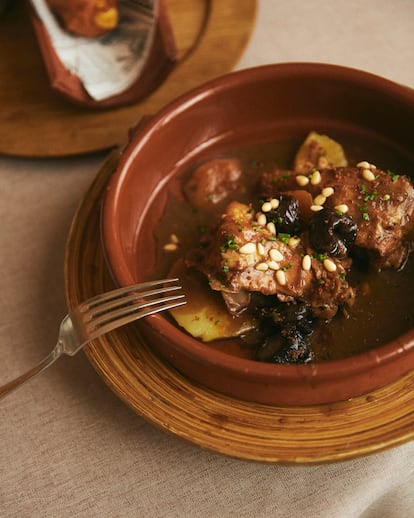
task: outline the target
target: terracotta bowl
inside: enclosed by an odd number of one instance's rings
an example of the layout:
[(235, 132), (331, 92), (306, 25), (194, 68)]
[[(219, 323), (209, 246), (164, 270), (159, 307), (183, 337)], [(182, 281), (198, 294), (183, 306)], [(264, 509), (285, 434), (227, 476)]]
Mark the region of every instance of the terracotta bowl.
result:
[[(414, 92), (408, 88), (364, 72), (333, 65), (290, 63), (260, 67), (229, 74), (200, 87), (181, 97), (131, 132), (130, 141), (122, 153), (119, 166), (109, 183), (103, 205), (102, 222), (103, 243), (109, 267), (117, 283), (125, 285), (141, 281), (151, 276), (151, 267), (154, 263), (153, 231), (158, 222), (163, 201), (162, 190), (166, 182), (216, 146), (300, 136), (311, 130), (340, 132), (355, 137), (368, 138), (401, 154), (410, 166), (414, 165)], [(394, 341), (369, 351), (340, 360), (295, 366), (267, 364), (244, 359), (216, 350), (194, 339), (176, 326), (164, 314), (148, 318), (139, 324), (144, 339), (166, 360), (187, 377), (217, 392), (244, 400), (275, 405), (312, 405), (343, 400), (367, 393), (396, 380), (414, 368), (414, 328)]]

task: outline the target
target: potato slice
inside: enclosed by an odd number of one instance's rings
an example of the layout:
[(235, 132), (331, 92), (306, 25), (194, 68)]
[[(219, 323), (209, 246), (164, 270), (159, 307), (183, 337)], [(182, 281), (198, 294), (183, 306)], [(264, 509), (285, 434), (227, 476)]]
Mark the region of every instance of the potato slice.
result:
[(188, 269), (180, 259), (174, 265), (169, 274), (174, 277), (179, 277), (187, 300), (187, 304), (171, 310), (170, 313), (179, 325), (194, 337), (200, 339), (205, 342), (239, 336), (256, 327), (256, 321), (246, 313), (236, 317), (232, 316), (228, 311), (221, 295), (209, 288), (206, 278), (196, 271)]
[(317, 132), (311, 131), (300, 147), (295, 157), (294, 164), (294, 169), (301, 173), (309, 173), (313, 168), (340, 167), (344, 167), (348, 165), (347, 159), (342, 146), (336, 141), (328, 136), (319, 134)]

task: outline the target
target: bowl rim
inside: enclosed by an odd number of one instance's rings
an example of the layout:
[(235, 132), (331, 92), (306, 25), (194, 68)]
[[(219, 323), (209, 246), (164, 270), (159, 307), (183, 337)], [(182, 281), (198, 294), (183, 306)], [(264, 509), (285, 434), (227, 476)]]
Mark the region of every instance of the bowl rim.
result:
[[(152, 116), (141, 120), (131, 129), (129, 141), (121, 152), (118, 167), (109, 180), (102, 204), (101, 234), (105, 258), (112, 275), (117, 283), (124, 285), (136, 282), (124, 261), (118, 261), (122, 254), (122, 247), (116, 235), (115, 224), (118, 199), (122, 189), (122, 185), (131, 165), (142, 148), (158, 128), (182, 112), (214, 93), (230, 89), (245, 81), (284, 78), (288, 76), (316, 76), (320, 79), (327, 78), (354, 84), (369, 89), (386, 92), (387, 96), (391, 96), (403, 103), (414, 107), (414, 89), (373, 73), (346, 66), (316, 62), (288, 62), (263, 65), (231, 72), (209, 81), (177, 97)], [(237, 357), (210, 347), (205, 343), (191, 336), (160, 314), (148, 316), (143, 325), (147, 324), (161, 335), (174, 335), (173, 348), (205, 365), (219, 365), (227, 371), (238, 377), (247, 376), (253, 379), (270, 380), (276, 377), (288, 381), (296, 381), (300, 378), (315, 378), (319, 380), (344, 377), (392, 364), (403, 355), (414, 359), (414, 327), (395, 339), (365, 352), (359, 353), (342, 359), (296, 365), (270, 364)], [(407, 371), (414, 367), (414, 360), (412, 365), (407, 367)]]

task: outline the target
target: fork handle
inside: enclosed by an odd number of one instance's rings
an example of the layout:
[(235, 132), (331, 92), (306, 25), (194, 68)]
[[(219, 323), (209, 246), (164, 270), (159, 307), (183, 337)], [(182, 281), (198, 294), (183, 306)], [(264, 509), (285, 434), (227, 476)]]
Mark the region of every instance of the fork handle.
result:
[(12, 380), (0, 387), (0, 400), (6, 396), (13, 391), (21, 386), (29, 380), (42, 372), (51, 365), (62, 355), (63, 351), (59, 342), (52, 351), (41, 361), (34, 367)]

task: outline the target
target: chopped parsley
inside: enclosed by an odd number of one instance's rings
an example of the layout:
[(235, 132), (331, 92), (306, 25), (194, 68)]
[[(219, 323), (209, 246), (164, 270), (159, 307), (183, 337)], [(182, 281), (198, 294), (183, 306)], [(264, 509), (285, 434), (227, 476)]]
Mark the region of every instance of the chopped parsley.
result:
[(237, 250), (238, 250), (238, 246), (235, 241), (235, 236), (231, 236), (225, 235), (224, 238), (225, 238), (225, 242), (224, 244), (220, 246), (220, 251), (223, 252), (227, 251), (228, 249)]
[(291, 235), (287, 233), (278, 233), (278, 239), (284, 243), (284, 244), (288, 244), (289, 240), (291, 237)]
[(396, 182), (399, 179), (400, 175), (395, 173), (390, 170), (387, 170), (386, 173), (391, 177), (392, 181), (392, 182)]
[(327, 258), (326, 254), (320, 253), (315, 252), (312, 256), (314, 258), (322, 262)]

